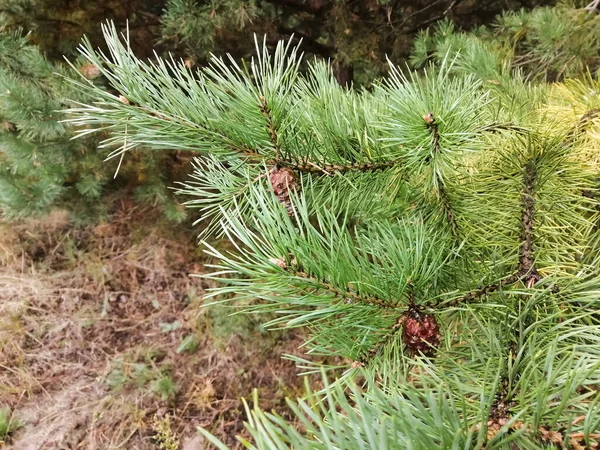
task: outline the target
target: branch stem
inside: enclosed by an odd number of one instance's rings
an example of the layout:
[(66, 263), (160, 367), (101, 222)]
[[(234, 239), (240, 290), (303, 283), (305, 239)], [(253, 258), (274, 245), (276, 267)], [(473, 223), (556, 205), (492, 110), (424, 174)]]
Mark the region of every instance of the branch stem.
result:
[[(452, 235), (457, 240), (459, 236), (459, 229), (453, 209), (443, 181), (437, 174), (436, 179), (438, 187), (437, 191), (440, 198), (442, 209), (450, 226)], [(427, 127), (430, 132), (432, 140), (432, 150), (433, 156), (438, 155), (441, 150), (441, 138), (440, 136), (437, 122), (433, 112), (430, 112), (422, 117), (425, 122)], [(430, 155), (424, 161), (428, 163), (432, 160)]]
[(532, 287), (535, 282), (539, 281), (540, 276), (536, 269), (534, 255), (535, 251), (534, 244), (535, 237), (534, 232), (535, 206), (535, 185), (537, 173), (534, 161), (530, 161), (524, 168), (522, 197), (521, 236), (520, 234), (521, 242), (517, 273), (519, 277), (524, 279), (528, 287)]
[(404, 322), (405, 318), (404, 314), (398, 317), (395, 322), (393, 326), (384, 334), (382, 338), (378, 341), (371, 347), (362, 353), (356, 360), (354, 365), (359, 367), (367, 365), (370, 360), (377, 355), (378, 352), (388, 344), (401, 329)]
[(567, 136), (562, 145), (569, 146), (577, 139), (578, 135), (586, 130), (588, 126), (592, 123), (594, 119), (600, 116), (600, 109), (590, 109), (582, 116), (578, 122), (572, 129)]
[(343, 164), (322, 164), (320, 165), (309, 162), (296, 162), (280, 160), (279, 165), (293, 169), (301, 172), (314, 173), (323, 173), (330, 176), (333, 172), (370, 171), (375, 171), (384, 170), (393, 167), (398, 164), (396, 161), (376, 162), (353, 163)]
[(260, 96), (261, 105), (260, 103), (260, 109), (262, 113), (266, 119), (267, 123), (267, 130), (275, 152), (275, 162), (277, 166), (281, 158), (281, 150), (278, 137), (277, 130), (273, 116), (271, 111), (264, 96)]
[(370, 295), (363, 295), (358, 292), (353, 291), (348, 288), (345, 290), (338, 288), (326, 279), (320, 279), (311, 275), (306, 272), (292, 268), (285, 267), (286, 272), (294, 276), (304, 280), (310, 284), (315, 285), (316, 290), (324, 290), (332, 294), (337, 298), (349, 304), (359, 304), (371, 306), (375, 306), (380, 308), (391, 309), (396, 308), (396, 306), (390, 304), (386, 301), (380, 298)]
[(492, 283), (472, 290), (466, 294), (453, 300), (448, 303), (437, 302), (434, 307), (442, 306), (447, 307), (455, 307), (461, 304), (474, 302), (478, 300), (482, 297), (499, 290), (504, 286), (508, 286), (517, 282), (519, 278), (517, 274), (514, 274), (498, 282)]

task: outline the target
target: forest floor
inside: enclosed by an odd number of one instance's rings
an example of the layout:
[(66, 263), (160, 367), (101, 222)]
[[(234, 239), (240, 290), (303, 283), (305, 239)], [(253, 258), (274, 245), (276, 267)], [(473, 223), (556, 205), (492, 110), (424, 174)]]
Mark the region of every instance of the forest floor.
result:
[(261, 318), (245, 315), (230, 315), (232, 310), (224, 306), (201, 307), (210, 282), (187, 274), (204, 274), (204, 265), (210, 262), (197, 246), (195, 231), (188, 225), (177, 227), (160, 222), (157, 212), (122, 202), (115, 210), (110, 221), (92, 226), (74, 227), (67, 213), (56, 212), (43, 220), (30, 220), (17, 223), (0, 223), (0, 421), (13, 430), (0, 445), (13, 450), (96, 449), (171, 449), (194, 450), (206, 448), (195, 428), (202, 425), (234, 449), (246, 418), (241, 397), (251, 403), (253, 388), (257, 389), (261, 407), (288, 416), (284, 398), (300, 395), (302, 382), (293, 363), (281, 358), (286, 353), (299, 354), (300, 333), (266, 332), (260, 327)]

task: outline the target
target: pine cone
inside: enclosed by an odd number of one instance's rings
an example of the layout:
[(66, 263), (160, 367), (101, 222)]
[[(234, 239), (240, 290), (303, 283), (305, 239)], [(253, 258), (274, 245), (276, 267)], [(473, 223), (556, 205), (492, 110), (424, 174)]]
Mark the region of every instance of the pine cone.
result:
[(409, 310), (405, 315), (403, 327), (402, 338), (404, 343), (409, 350), (415, 353), (422, 352), (426, 354), (431, 353), (439, 344), (440, 339), (439, 326), (434, 316), (422, 314), (413, 310)]
[(291, 190), (299, 190), (299, 185), (296, 174), (292, 169), (284, 167), (280, 168), (274, 167), (269, 174), (269, 179), (274, 193), (277, 198), (286, 208), (290, 215), (293, 211), (290, 199), (290, 194)]

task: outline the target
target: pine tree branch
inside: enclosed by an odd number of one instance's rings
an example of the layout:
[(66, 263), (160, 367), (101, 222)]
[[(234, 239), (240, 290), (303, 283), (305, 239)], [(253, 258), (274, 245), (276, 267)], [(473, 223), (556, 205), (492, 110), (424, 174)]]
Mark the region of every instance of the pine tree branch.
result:
[(352, 367), (354, 368), (363, 367), (367, 365), (396, 335), (400, 331), (405, 320), (405, 315), (400, 315), (396, 320), (394, 324), (389, 331), (385, 333), (383, 337), (380, 340), (367, 350), (365, 351), (353, 362)]
[[(430, 131), (433, 141), (433, 153), (437, 155), (440, 151), (440, 138), (438, 126), (434, 117), (433, 112), (431, 112), (423, 116), (423, 119), (426, 123), (427, 127)], [(428, 156), (425, 161), (428, 162), (430, 161), (430, 157)]]
[(535, 267), (535, 260), (534, 255), (535, 251), (534, 244), (535, 237), (534, 232), (535, 206), (535, 185), (537, 173), (534, 161), (529, 161), (524, 168), (523, 183), (523, 189), (521, 195), (522, 208), (521, 225), (521, 242), (517, 275), (524, 280), (529, 288), (541, 278)]
[(275, 165), (278, 165), (281, 158), (281, 151), (278, 140), (278, 135), (273, 116), (264, 96), (261, 96), (260, 99), (261, 102), (260, 107), (261, 112), (265, 117), (267, 121), (267, 130), (272, 143), (275, 154)]
[(485, 131), (493, 133), (496, 133), (500, 131), (513, 131), (519, 133), (524, 133), (528, 130), (520, 126), (513, 123), (493, 123), (481, 128), (480, 131)]
[(586, 130), (588, 126), (592, 123), (594, 119), (600, 116), (600, 109), (591, 109), (584, 114), (573, 128), (569, 133), (566, 139), (564, 140), (563, 145), (568, 146), (572, 145), (575, 140), (577, 139), (578, 135)]
[[(335, 297), (348, 304), (359, 304), (388, 309), (393, 309), (397, 306), (388, 304), (385, 300), (369, 295), (362, 295), (349, 289), (343, 290), (334, 286), (332, 283), (325, 279), (320, 279), (300, 270), (294, 265), (290, 266), (283, 261), (276, 261), (275, 263), (289, 274), (295, 277), (300, 278), (309, 284), (316, 285), (316, 290), (324, 290), (334, 295)], [(310, 294), (315, 292), (305, 290), (307, 288), (301, 288)]]
[(359, 162), (343, 164), (320, 164), (309, 161), (299, 162), (288, 160), (274, 158), (270, 159), (266, 159), (264, 155), (248, 147), (231, 146), (232, 150), (240, 152), (241, 157), (258, 161), (263, 161), (268, 166), (276, 166), (289, 168), (301, 172), (316, 174), (322, 174), (330, 176), (334, 173), (342, 173), (358, 171), (365, 172), (374, 172), (388, 169), (399, 165), (401, 161), (369, 162)]
[(503, 287), (511, 285), (518, 281), (520, 277), (516, 274), (514, 274), (498, 282), (492, 283), (469, 291), (468, 293), (449, 302), (438, 301), (438, 302), (431, 306), (435, 308), (440, 306), (447, 307), (456, 307), (462, 304), (479, 301), (480, 298), (492, 293), (496, 292)]
[(335, 287), (328, 281), (324, 279), (320, 279), (310, 276), (308, 273), (299, 271), (292, 274), (295, 276), (303, 279), (311, 283), (320, 285), (318, 289), (327, 291), (349, 304), (361, 304), (371, 306), (376, 306), (382, 308), (394, 308), (394, 306), (389, 305), (383, 300), (377, 297), (371, 296), (364, 296), (359, 293), (347, 289), (344, 291)]
[[(277, 163), (281, 166), (287, 167), (301, 172), (314, 173), (322, 173), (328, 175), (332, 175), (333, 172), (343, 172), (360, 171), (367, 172), (383, 170), (394, 167), (400, 163), (397, 161), (392, 161), (376, 163), (359, 163), (337, 164), (323, 164), (319, 165), (311, 162), (294, 162), (281, 160)], [(276, 161), (269, 161), (275, 165)]]
[[(521, 242), (516, 278), (523, 281), (528, 288), (532, 288), (541, 278), (535, 266), (535, 236), (534, 231), (535, 209), (535, 187), (537, 175), (537, 170), (534, 159), (530, 159), (523, 169), (523, 184), (521, 195), (522, 212), (521, 217), (521, 232), (520, 236)], [(490, 410), (487, 425), (487, 436), (488, 442), (494, 438), (510, 420), (512, 415), (509, 409), (513, 406), (507, 386), (508, 382), (507, 374), (502, 378), (502, 383), (496, 394), (496, 399)], [(508, 348), (507, 360), (511, 360), (513, 366), (519, 350), (517, 346), (522, 338), (522, 331), (520, 327), (516, 327)], [(526, 426), (521, 422), (516, 422), (512, 425), (520, 428)], [(522, 375), (519, 371), (513, 375), (517, 379)]]
[[(459, 230), (455, 215), (448, 195), (443, 182), (438, 176), (437, 180), (438, 188), (438, 193), (440, 197), (442, 208), (450, 226), (452, 235), (457, 240), (459, 236)], [(433, 112), (431, 112), (423, 116), (423, 119), (432, 136), (433, 155), (440, 153), (441, 147), (439, 130)], [(430, 162), (431, 158), (428, 156), (425, 160), (426, 164)]]
[(459, 236), (459, 229), (458, 224), (455, 217), (454, 212), (451, 206), (449, 198), (442, 180), (438, 180), (438, 192), (440, 197), (442, 208), (450, 226), (452, 235), (457, 240)]
[[(230, 143), (231, 150), (237, 152), (241, 157), (259, 162), (263, 162), (268, 166), (275, 166), (286, 167), (300, 172), (313, 173), (319, 173), (327, 175), (331, 175), (336, 172), (341, 173), (356, 171), (369, 172), (384, 170), (399, 165), (401, 161), (370, 162), (358, 162), (342, 164), (328, 164), (316, 163), (308, 161), (301, 162), (287, 161), (282, 158), (282, 153), (276, 126), (271, 110), (268, 105), (265, 98), (261, 97), (260, 109), (267, 121), (267, 129), (275, 154), (274, 158), (267, 159), (265, 155), (247, 146), (241, 146), (238, 144)], [(156, 119), (163, 121), (172, 122), (179, 125), (188, 127), (192, 125), (197, 128), (209, 129), (197, 123), (192, 124), (188, 121), (172, 116), (156, 112), (144, 106), (135, 103), (128, 100), (125, 96), (121, 95), (119, 98), (121, 102), (127, 105), (127, 107), (138, 108)], [(214, 133), (214, 130), (209, 130)]]
[[(208, 131), (214, 134), (219, 134), (217, 131), (201, 124), (193, 122), (174, 116), (156, 112), (142, 105), (132, 102), (123, 95), (119, 95), (119, 100), (130, 108), (136, 108), (141, 110), (145, 113), (154, 118), (163, 121), (170, 122), (185, 127), (191, 127)], [(227, 136), (221, 135), (222, 139), (229, 141), (229, 147), (235, 152), (239, 153), (241, 157), (252, 159), (264, 160), (266, 156), (259, 153), (253, 149), (247, 146), (232, 143), (230, 139), (227, 138)]]

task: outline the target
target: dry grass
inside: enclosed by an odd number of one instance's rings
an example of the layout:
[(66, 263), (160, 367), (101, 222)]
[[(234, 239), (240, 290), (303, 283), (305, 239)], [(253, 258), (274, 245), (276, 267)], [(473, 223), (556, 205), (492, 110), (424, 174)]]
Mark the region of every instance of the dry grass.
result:
[(124, 204), (114, 213), (112, 222), (75, 230), (66, 214), (56, 213), (47, 219), (0, 226), (0, 407), (8, 407), (21, 427), (10, 435), (9, 449), (137, 449), (178, 448), (188, 450), (204, 448), (194, 429), (205, 426), (227, 443), (235, 445), (235, 434), (242, 432), (244, 416), (239, 397), (249, 398), (253, 388), (258, 388), (264, 408), (275, 408), (285, 415), (284, 397), (299, 394), (300, 381), (292, 364), (279, 358), (284, 353), (294, 353), (301, 339), (293, 334), (262, 333), (256, 318), (245, 316), (230, 317), (225, 307), (200, 309), (207, 284), (186, 274), (203, 272), (204, 257), (198, 251), (193, 234), (184, 227), (175, 229), (148, 218), (157, 214)]

